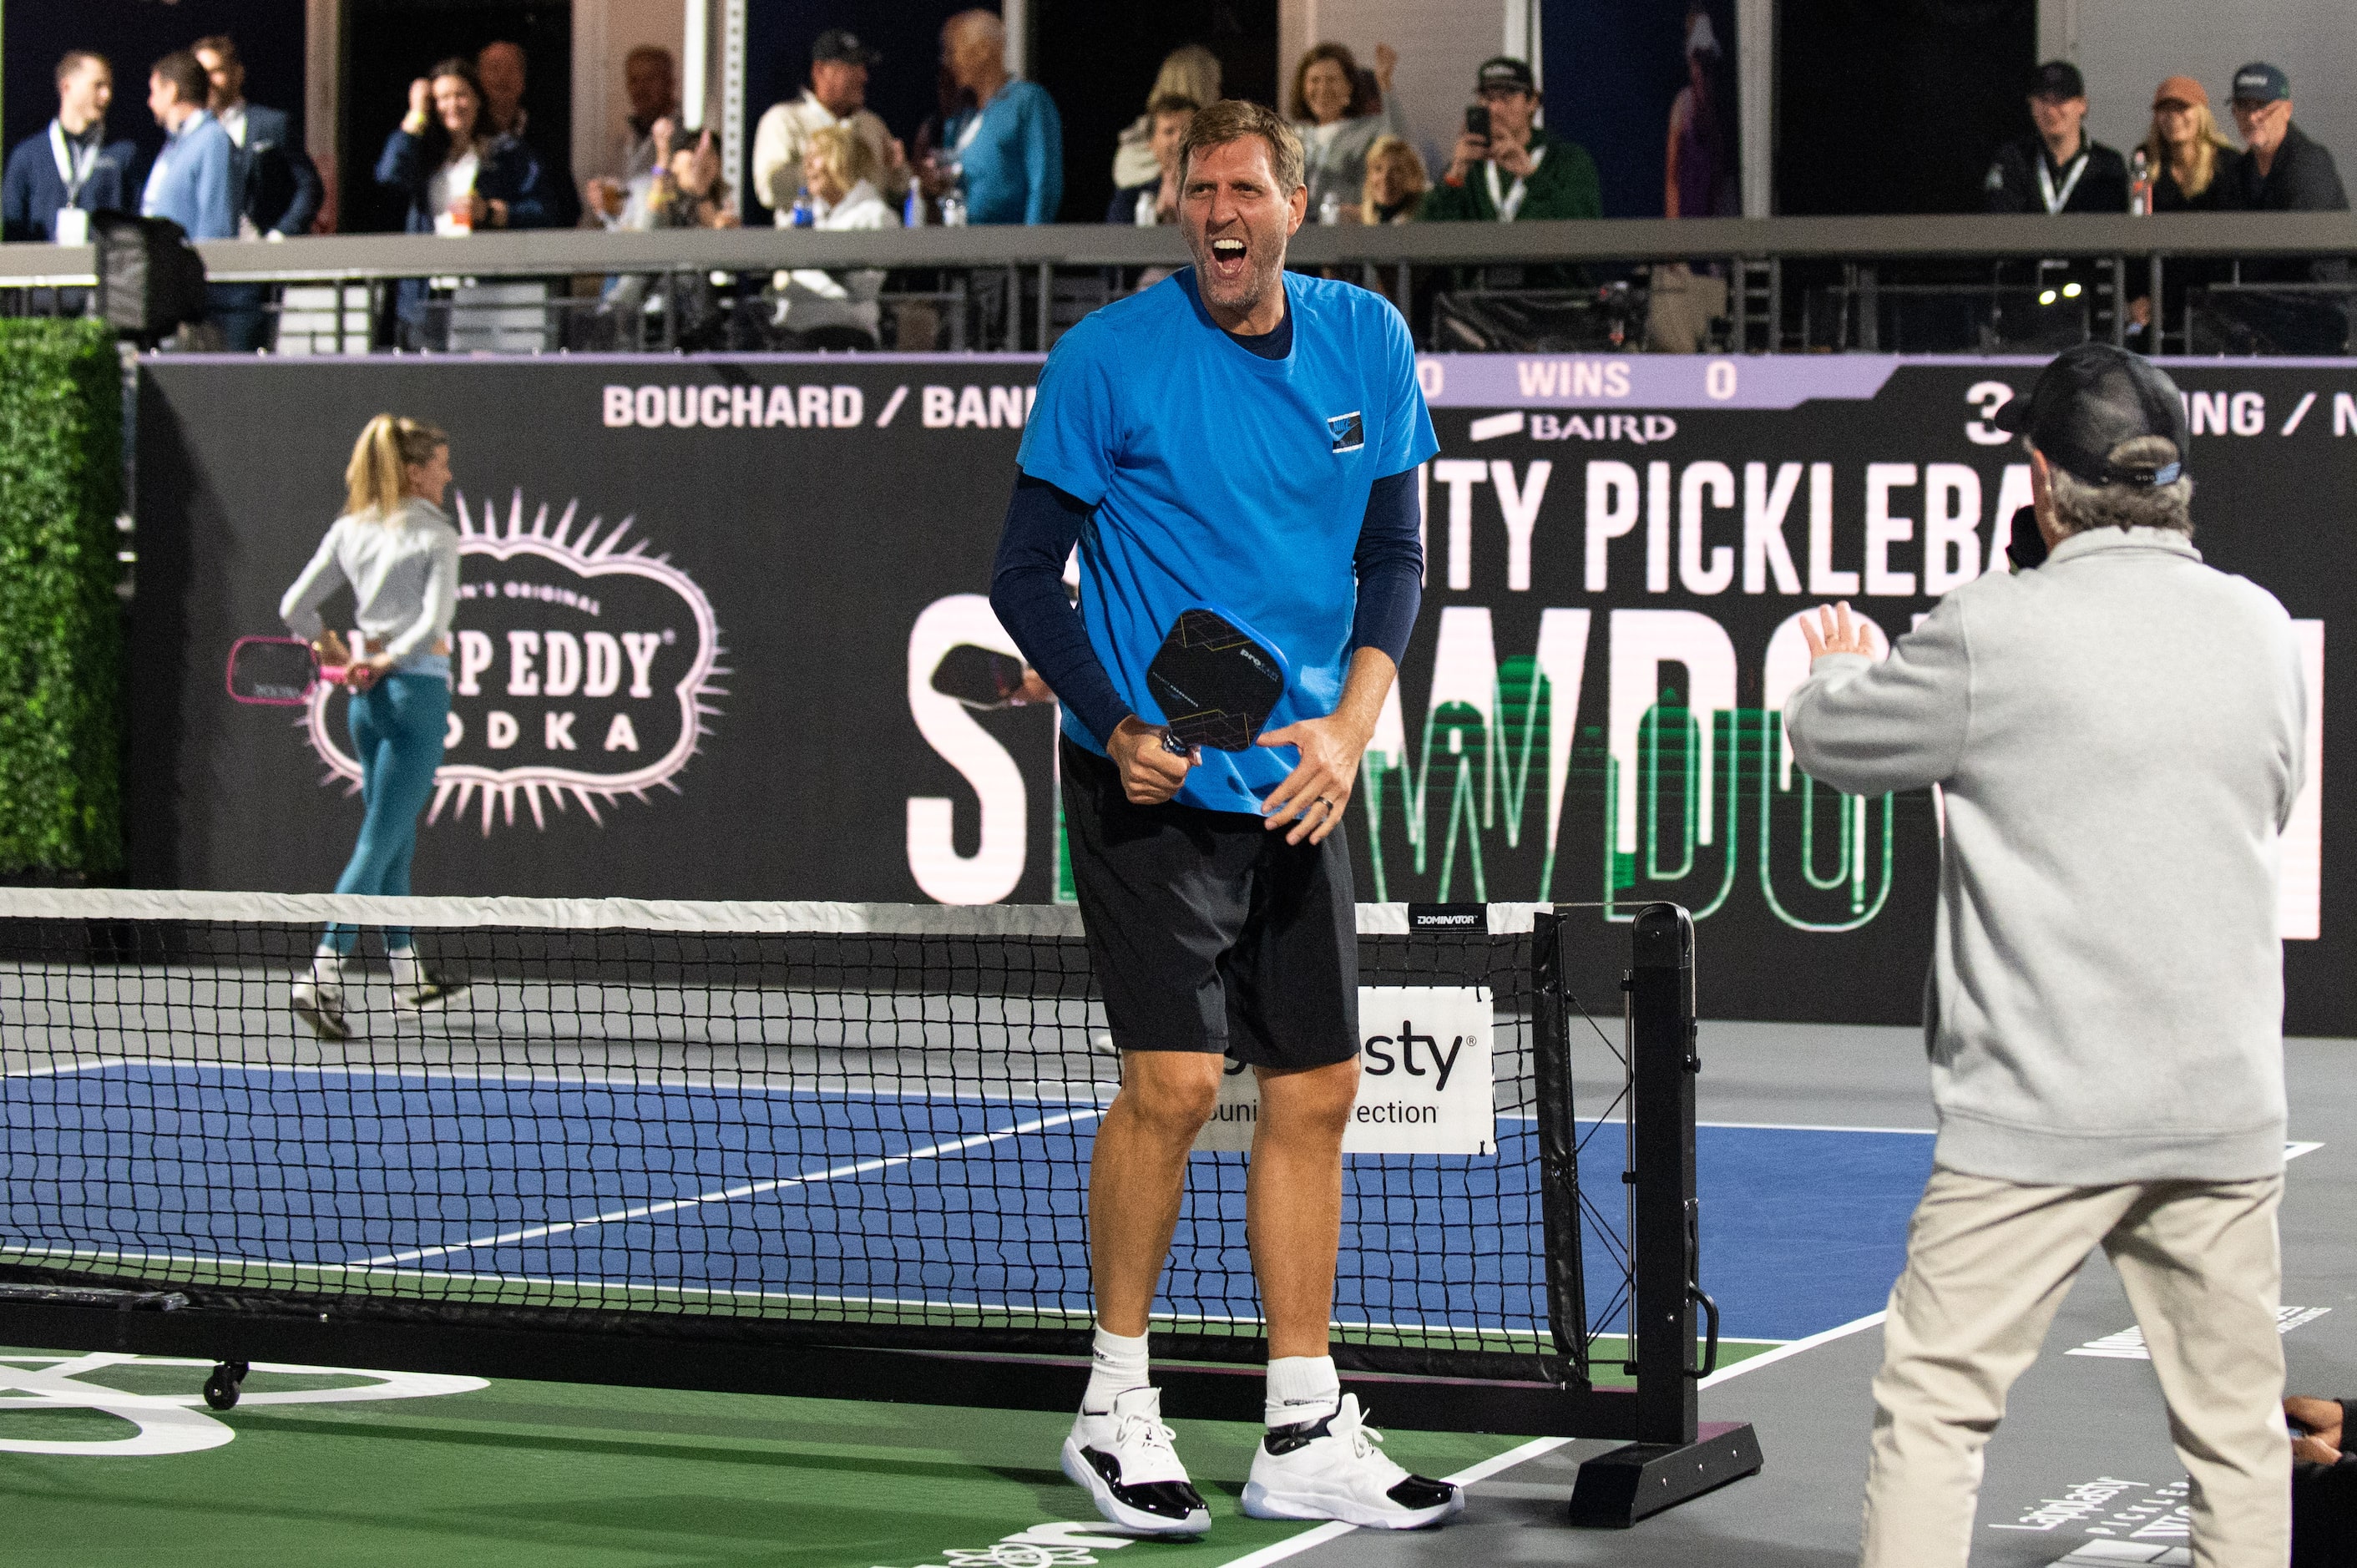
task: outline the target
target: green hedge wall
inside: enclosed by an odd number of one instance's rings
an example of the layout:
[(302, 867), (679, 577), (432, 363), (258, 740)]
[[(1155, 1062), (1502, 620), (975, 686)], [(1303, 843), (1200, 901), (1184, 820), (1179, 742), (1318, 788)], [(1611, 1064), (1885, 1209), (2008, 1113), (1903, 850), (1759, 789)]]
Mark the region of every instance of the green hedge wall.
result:
[(100, 322), (0, 319), (0, 875), (99, 877), (120, 867), (119, 742), (123, 645), (116, 519), (122, 508), (122, 371), (111, 330)]

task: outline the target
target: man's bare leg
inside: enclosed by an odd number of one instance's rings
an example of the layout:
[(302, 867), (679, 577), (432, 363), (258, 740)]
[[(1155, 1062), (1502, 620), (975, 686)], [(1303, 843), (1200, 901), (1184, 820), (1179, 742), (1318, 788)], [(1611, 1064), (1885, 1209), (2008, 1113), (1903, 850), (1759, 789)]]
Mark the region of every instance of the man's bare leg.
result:
[(1341, 1139), (1358, 1092), (1359, 1061), (1354, 1058), (1328, 1067), (1288, 1070), (1257, 1069), (1261, 1102), (1247, 1181), (1247, 1220), (1250, 1249), (1263, 1299), (1272, 1359), (1327, 1356), (1341, 1206)]
[(1124, 1052), (1122, 1086), (1099, 1129), (1092, 1153), (1089, 1219), (1097, 1312), (1089, 1384), (1060, 1460), (1065, 1476), (1088, 1489), (1106, 1519), (1134, 1532), (1191, 1537), (1209, 1530), (1211, 1515), (1173, 1449), (1170, 1430), (1160, 1421), (1158, 1391), (1149, 1382), (1147, 1332), (1150, 1309), (1170, 1247), (1191, 1143), (1215, 1105), (1224, 1058), (1216, 1053)]
[(1212, 1052), (1125, 1052), (1122, 1086), (1097, 1133), (1092, 1160), (1089, 1225), (1098, 1326), (1113, 1334), (1129, 1337), (1146, 1335), (1150, 1308), (1168, 1257), (1182, 1197), (1187, 1159), (1194, 1139), (1214, 1109), (1225, 1058)]

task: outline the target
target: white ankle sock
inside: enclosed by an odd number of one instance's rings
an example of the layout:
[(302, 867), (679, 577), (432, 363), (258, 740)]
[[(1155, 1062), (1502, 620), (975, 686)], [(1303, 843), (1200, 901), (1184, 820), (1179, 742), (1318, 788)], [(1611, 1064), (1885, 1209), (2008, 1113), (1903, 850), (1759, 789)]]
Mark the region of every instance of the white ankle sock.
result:
[(336, 989), (341, 986), (346, 962), (346, 957), (332, 948), (323, 945), (315, 955), (310, 969), (310, 978), (316, 986), (324, 989)]
[(1084, 1411), (1101, 1413), (1111, 1411), (1116, 1395), (1149, 1385), (1147, 1336), (1126, 1337), (1116, 1335), (1098, 1326), (1093, 1336), (1091, 1377), (1082, 1404)]
[(1293, 1357), (1270, 1359), (1267, 1368), (1265, 1421), (1272, 1429), (1316, 1423), (1339, 1411), (1340, 1393), (1338, 1370), (1331, 1356), (1314, 1358)]
[(425, 981), (422, 964), (414, 948), (405, 947), (388, 951), (392, 983), (396, 991), (414, 992), (421, 988)]

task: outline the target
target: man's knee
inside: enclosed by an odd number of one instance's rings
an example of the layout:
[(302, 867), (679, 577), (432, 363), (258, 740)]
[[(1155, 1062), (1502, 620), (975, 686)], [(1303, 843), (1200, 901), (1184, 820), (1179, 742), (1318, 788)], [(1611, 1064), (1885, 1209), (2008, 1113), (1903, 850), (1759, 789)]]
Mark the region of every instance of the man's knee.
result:
[(1165, 1141), (1190, 1144), (1216, 1107), (1224, 1058), (1217, 1055), (1186, 1052), (1133, 1052), (1125, 1055), (1119, 1102), (1147, 1132)]
[(1339, 1141), (1351, 1120), (1359, 1085), (1359, 1063), (1355, 1057), (1329, 1066), (1292, 1070), (1259, 1069), (1262, 1126), (1274, 1135)]

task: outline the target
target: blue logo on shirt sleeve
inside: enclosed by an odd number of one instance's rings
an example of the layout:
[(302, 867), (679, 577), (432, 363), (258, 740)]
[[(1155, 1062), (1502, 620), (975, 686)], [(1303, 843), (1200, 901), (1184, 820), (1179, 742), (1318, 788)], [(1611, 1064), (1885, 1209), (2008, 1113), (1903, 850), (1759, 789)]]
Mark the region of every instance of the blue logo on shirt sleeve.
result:
[(1361, 450), (1364, 444), (1362, 413), (1360, 410), (1330, 417), (1327, 421), (1332, 440), (1331, 450), (1337, 454)]

